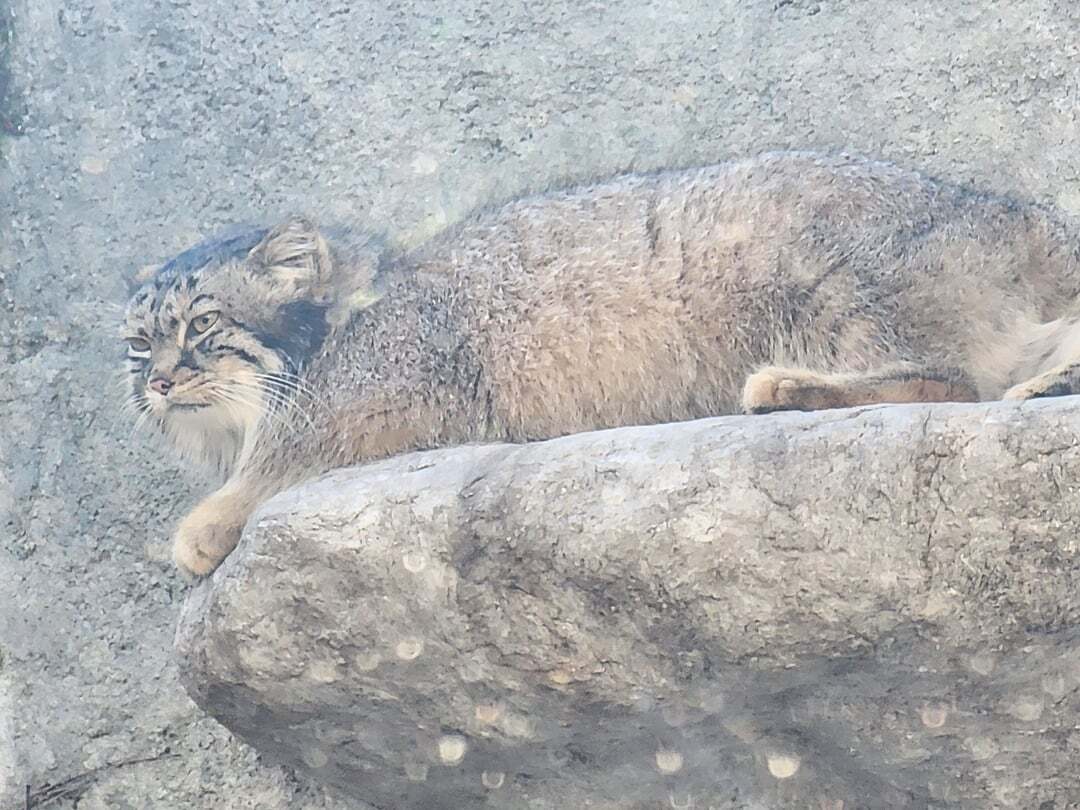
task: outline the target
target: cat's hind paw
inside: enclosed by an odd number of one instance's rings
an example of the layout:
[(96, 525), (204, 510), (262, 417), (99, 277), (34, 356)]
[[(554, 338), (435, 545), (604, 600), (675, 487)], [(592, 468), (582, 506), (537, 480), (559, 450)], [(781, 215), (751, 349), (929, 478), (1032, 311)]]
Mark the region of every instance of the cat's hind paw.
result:
[(741, 401), (743, 412), (750, 414), (762, 414), (783, 410), (808, 410), (839, 406), (831, 400), (828, 384), (820, 375), (798, 369), (775, 367), (766, 367), (750, 375), (744, 384)]

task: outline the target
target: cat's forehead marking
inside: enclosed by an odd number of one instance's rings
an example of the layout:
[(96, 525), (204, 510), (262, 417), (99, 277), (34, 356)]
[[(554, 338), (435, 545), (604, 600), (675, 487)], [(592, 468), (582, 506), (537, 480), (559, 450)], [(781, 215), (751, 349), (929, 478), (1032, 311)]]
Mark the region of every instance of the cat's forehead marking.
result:
[(159, 272), (159, 277), (167, 277), (180, 283), (188, 284), (190, 278), (201, 269), (210, 265), (219, 265), (231, 260), (240, 260), (259, 244), (267, 233), (269, 229), (240, 226), (231, 229), (186, 250), (166, 263)]
[(126, 335), (136, 334), (149, 340), (166, 340), (182, 347), (189, 319), (200, 304), (210, 307), (216, 306), (221, 295), (228, 292), (233, 269), (243, 269), (244, 260), (268, 233), (267, 229), (241, 225), (185, 250), (162, 265), (133, 295), (128, 304), (123, 328)]

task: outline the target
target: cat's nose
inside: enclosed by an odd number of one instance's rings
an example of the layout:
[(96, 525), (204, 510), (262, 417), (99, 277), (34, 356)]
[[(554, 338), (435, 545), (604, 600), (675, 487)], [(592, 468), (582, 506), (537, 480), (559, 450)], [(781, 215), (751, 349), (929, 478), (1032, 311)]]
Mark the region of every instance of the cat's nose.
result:
[(157, 377), (149, 381), (149, 387), (158, 394), (165, 396), (174, 385), (172, 381), (164, 377)]

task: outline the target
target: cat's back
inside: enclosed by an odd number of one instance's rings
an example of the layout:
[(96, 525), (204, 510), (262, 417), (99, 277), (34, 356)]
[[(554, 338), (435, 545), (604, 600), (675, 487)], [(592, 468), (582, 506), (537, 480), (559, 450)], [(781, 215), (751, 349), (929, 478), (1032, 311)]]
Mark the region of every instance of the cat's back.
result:
[[(843, 156), (780, 152), (708, 167), (621, 176), (610, 180), (526, 197), (480, 212), (401, 259), (408, 278), (399, 288), (404, 299), (415, 295), (414, 313), (427, 306), (422, 297), (443, 302), (430, 310), (450, 319), (498, 407), (525, 437), (601, 425), (651, 421), (731, 410), (745, 368), (766, 356), (775, 339), (777, 312), (770, 287), (811, 288), (835, 271), (835, 256), (860, 244), (876, 244), (899, 230), (923, 228), (940, 193), (934, 183), (892, 166)], [(838, 285), (836, 295), (853, 295), (853, 283)], [(409, 317), (405, 306), (393, 320)]]
[(740, 314), (750, 296), (759, 302), (771, 287), (813, 287), (847, 259), (853, 274), (860, 270), (850, 258), (923, 232), (956, 206), (957, 194), (913, 172), (887, 164), (841, 155), (781, 152), (700, 168), (624, 175), (608, 180), (526, 197), (483, 210), (441, 234), (401, 260), (411, 274), (410, 285), (442, 289), (483, 344), (511, 340), (526, 346), (535, 334), (548, 328), (574, 330), (581, 338), (598, 340), (616, 331), (628, 341), (633, 334), (664, 336), (710, 319), (716, 325)]
[(754, 366), (786, 357), (828, 368), (842, 357), (854, 368), (896, 348), (911, 352), (933, 345), (962, 345), (957, 309), (968, 294), (973, 266), (982, 274), (991, 304), (1006, 294), (1027, 300), (1039, 295), (1017, 271), (1013, 256), (1030, 250), (1040, 215), (1001, 198), (980, 196), (890, 164), (846, 155), (782, 152), (693, 169), (634, 174), (522, 198), (481, 211), (398, 260), (399, 281), (379, 323), (369, 326), (370, 340), (420, 353), (443, 376), (459, 362), (463, 376), (520, 439), (611, 425), (662, 421), (734, 410), (743, 378)]
[(887, 163), (843, 155), (827, 155), (808, 152), (776, 152), (710, 166), (632, 174), (528, 196), (482, 210), (434, 238), (406, 259), (423, 272), (497, 276), (507, 281), (603, 272), (606, 281), (627, 265), (656, 267), (707, 259), (716, 246), (734, 243), (753, 248), (752, 241), (773, 247), (794, 239), (814, 225), (838, 222), (852, 241), (878, 228), (920, 227), (943, 202), (953, 202), (954, 191), (922, 176)]
[[(451, 290), (455, 299), (494, 326), (525, 318), (587, 324), (603, 319), (684, 318), (684, 323), (737, 316), (753, 298), (755, 311), (771, 292), (785, 297), (827, 283), (835, 296), (853, 295), (859, 287), (887, 297), (912, 286), (932, 292), (939, 284), (951, 294), (969, 284), (972, 268), (956, 257), (970, 257), (986, 286), (1037, 285), (1019, 292), (1049, 301), (1074, 287), (1074, 278), (1061, 279), (1058, 266), (1025, 267), (1019, 280), (1013, 255), (1057, 249), (1069, 238), (1049, 214), (1035, 206), (941, 182), (892, 164), (844, 154), (775, 152), (705, 167), (630, 175), (521, 198), (480, 212), (431, 240), (404, 260), (422, 278)], [(1007, 257), (996, 263), (982, 260), (995, 255)]]

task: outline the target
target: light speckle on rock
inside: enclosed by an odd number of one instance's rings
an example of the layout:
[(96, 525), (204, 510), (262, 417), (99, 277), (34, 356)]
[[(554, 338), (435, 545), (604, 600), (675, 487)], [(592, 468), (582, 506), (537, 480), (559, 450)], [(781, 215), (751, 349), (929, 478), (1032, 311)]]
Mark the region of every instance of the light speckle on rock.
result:
[(1068, 691), (1067, 683), (1063, 674), (1059, 672), (1053, 672), (1044, 676), (1042, 680), (1042, 690), (1052, 701), (1056, 703), (1062, 700)]
[(497, 790), (503, 786), (506, 777), (505, 773), (497, 771), (483, 771), (481, 775), (481, 781), (484, 787), (490, 790)]
[(489, 725), (495, 723), (500, 717), (502, 713), (502, 707), (496, 704), (478, 704), (473, 711), (478, 722)]
[(687, 791), (671, 791), (668, 797), (668, 803), (672, 810), (693, 810), (696, 806), (694, 795)]
[(677, 751), (668, 749), (660, 749), (655, 754), (655, 763), (657, 768), (661, 773), (668, 774), (674, 774), (681, 770), (683, 766), (683, 757), (681, 753)]
[(561, 686), (567, 685), (573, 681), (573, 675), (567, 670), (562, 668), (553, 670), (548, 673), (548, 679), (554, 684)]
[(322, 769), (328, 764), (329, 758), (327, 754), (323, 749), (316, 747), (310, 747), (304, 750), (303, 757), (305, 764), (314, 769)]
[(1072, 185), (1058, 194), (1055, 201), (1056, 205), (1076, 218), (1080, 218), (1080, 185), (1074, 182)]
[(81, 170), (85, 173), (93, 175), (100, 175), (104, 173), (108, 167), (108, 160), (99, 156), (88, 156), (83, 158), (80, 164)]
[(409, 637), (399, 641), (395, 647), (395, 653), (398, 658), (405, 661), (409, 661), (417, 659), (422, 653), (425, 645), (422, 639), (415, 637)]
[(698, 704), (701, 710), (710, 714), (716, 714), (723, 710), (725, 703), (724, 695), (720, 690), (709, 691), (701, 695), (699, 699)]
[(331, 683), (340, 679), (341, 675), (338, 665), (332, 661), (320, 660), (309, 663), (306, 672), (308, 678), (320, 683)]
[(356, 669), (362, 672), (371, 672), (378, 668), (382, 660), (382, 656), (378, 653), (373, 651), (366, 651), (355, 654), (354, 661)]
[(518, 713), (506, 712), (499, 723), (500, 728), (507, 734), (513, 737), (525, 739), (533, 737), (535, 724), (533, 720), (529, 717)]
[(1033, 722), (1039, 720), (1043, 713), (1045, 704), (1043, 696), (1038, 694), (1030, 693), (1019, 695), (1007, 705), (1006, 711), (1019, 720), (1026, 722)]
[(991, 738), (984, 736), (974, 736), (965, 739), (965, 745), (970, 752), (973, 758), (978, 761), (989, 759), (998, 753), (999, 747), (997, 743)]
[(996, 666), (996, 658), (995, 654), (988, 652), (973, 654), (969, 659), (969, 665), (973, 671), (985, 677), (992, 674)]
[(685, 725), (688, 721), (689, 717), (688, 708), (680, 699), (676, 701), (667, 703), (661, 708), (661, 716), (664, 722), (668, 725), (676, 728)]
[(466, 739), (460, 735), (445, 735), (439, 739), (438, 746), (438, 756), (440, 761), (446, 765), (458, 765), (464, 758), (468, 747)]
[(766, 760), (769, 773), (775, 778), (779, 780), (784, 780), (792, 777), (799, 771), (801, 764), (800, 757), (794, 754), (776, 753), (771, 753), (766, 756)]
[(439, 163), (437, 159), (431, 155), (426, 153), (421, 153), (416, 156), (411, 164), (414, 174), (422, 176), (433, 175), (438, 171)]
[(938, 729), (944, 726), (948, 718), (949, 711), (947, 707), (941, 704), (929, 704), (922, 707), (920, 711), (920, 718), (922, 723), (926, 728), (933, 729)]
[(700, 94), (700, 90), (692, 85), (680, 85), (672, 95), (672, 100), (679, 104), (686, 106), (691, 106)]

